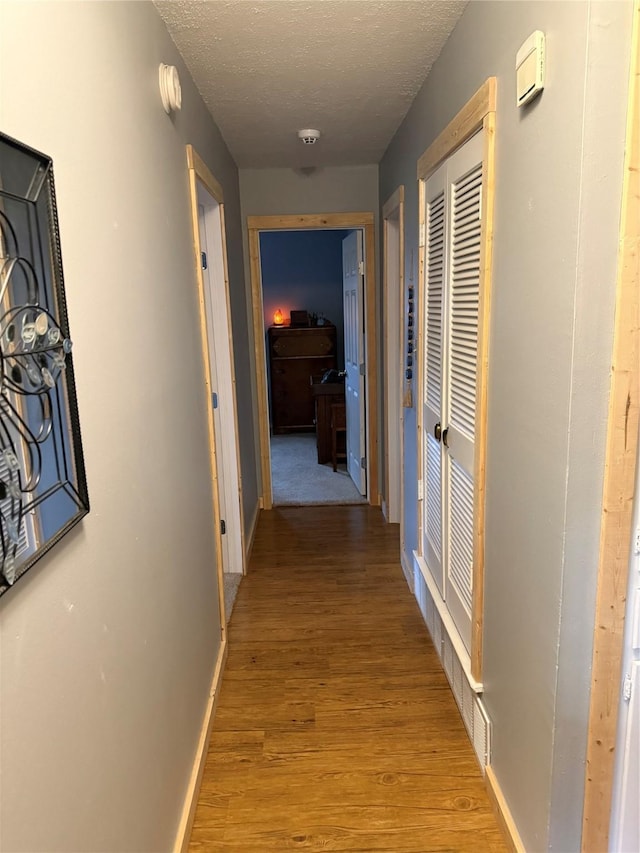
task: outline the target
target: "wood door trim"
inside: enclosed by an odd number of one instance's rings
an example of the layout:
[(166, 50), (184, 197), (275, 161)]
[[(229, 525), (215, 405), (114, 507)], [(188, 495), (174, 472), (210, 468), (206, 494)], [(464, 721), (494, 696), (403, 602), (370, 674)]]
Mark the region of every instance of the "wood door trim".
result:
[[(490, 304), (493, 248), (493, 217), (495, 190), (495, 134), (497, 81), (492, 77), (487, 80), (418, 160), (420, 238), (419, 243), (418, 318), (417, 347), (418, 359), (416, 404), (417, 408), (417, 459), (422, 460), (423, 450), (424, 321), (425, 317), (426, 210), (425, 183), (429, 176), (458, 148), (480, 129), (484, 134), (482, 193), (483, 232), (481, 248), (478, 323), (479, 330), (476, 387), (476, 438), (474, 460), (474, 521), (473, 554), (474, 565), (472, 603), (470, 667), (472, 678), (482, 684), (484, 598), (484, 532), (487, 419), (487, 388)], [(418, 501), (418, 540), (422, 549), (423, 532), (422, 525), (423, 499)]]
[(380, 498), (378, 489), (377, 360), (376, 296), (375, 279), (375, 247), (374, 214), (369, 212), (348, 213), (247, 216), (254, 345), (258, 406), (260, 465), (262, 477), (262, 500), (265, 511), (273, 507), (266, 367), (265, 336), (262, 282), (260, 263), (259, 232), (264, 231), (322, 229), (362, 229), (364, 233), (365, 271), (365, 333), (366, 416), (367, 436), (366, 444), (368, 500), (371, 505), (379, 505)]
[(617, 726), (621, 682), (626, 603), (638, 444), (640, 384), (640, 9), (640, 2), (635, 2), (631, 49), (631, 59), (617, 272), (613, 351), (602, 510), (589, 720), (581, 851), (607, 850), (616, 754)]
[(475, 680), (482, 681), (483, 665), (484, 591), (485, 559), (486, 452), (487, 446), (489, 334), (491, 311), (491, 289), (494, 233), (495, 165), (495, 140), (496, 112), (488, 112), (483, 119), (483, 134), (482, 214), (483, 232), (481, 246), (478, 318), (478, 365), (476, 381), (476, 451), (474, 455), (474, 528), (473, 551), (474, 568), (472, 602), (471, 649), (471, 671)]
[(369, 212), (357, 212), (355, 213), (318, 214), (247, 216), (248, 228), (258, 230), (282, 230), (348, 228), (363, 228), (369, 225), (374, 226), (374, 214)]
[[(211, 404), (212, 384), (204, 286), (200, 249), (198, 200), (197, 195), (197, 182), (200, 176), (195, 169), (188, 166), (188, 173), (192, 227), (192, 238), (197, 289), (200, 326), (201, 348), (204, 376), (204, 397), (210, 448), (209, 457), (212, 486), (212, 507), (218, 588), (218, 602), (221, 630), (221, 638), (224, 643), (226, 636), (226, 619), (224, 597), (223, 554), (220, 519), (221, 519), (219, 491), (218, 469), (213, 412)], [(189, 156), (194, 154), (191, 146), (187, 146), (187, 163), (196, 162)], [(209, 189), (208, 183), (204, 181), (205, 186)]]
[(404, 204), (405, 194), (405, 189), (404, 185), (400, 185), (396, 189), (383, 205), (382, 211), (383, 219), (389, 218), (399, 206)]
[[(195, 219), (193, 223), (196, 272), (201, 299), (204, 300), (204, 283), (202, 274), (199, 237), (199, 224), (197, 194), (198, 179), (219, 205), (223, 270), (227, 316), (227, 328), (230, 362), (230, 378), (232, 393), (232, 409), (235, 440), (235, 461), (237, 473), (240, 524), (241, 552), (243, 556), (242, 573), (246, 574), (248, 565), (246, 541), (242, 475), (240, 459), (240, 449), (234, 350), (229, 278), (224, 199), (222, 187), (192, 145), (188, 144), (186, 148), (188, 170), (192, 195), (192, 219), (195, 211)], [(206, 321), (205, 304), (201, 300), (201, 329), (207, 332)], [(207, 360), (207, 373), (208, 389), (211, 389), (210, 365)], [(209, 394), (207, 404), (209, 411), (211, 398)], [(205, 355), (209, 356), (207, 336), (207, 347)], [(211, 426), (213, 429), (213, 416), (211, 412)], [(222, 554), (222, 544), (220, 540), (220, 554)], [(190, 182), (193, 175), (195, 183)], [(220, 529), (219, 523), (216, 529)]]
[(493, 77), (487, 79), (484, 83), (419, 158), (417, 166), (417, 180), (426, 180), (451, 153), (462, 145), (465, 141), (482, 127), (485, 116), (489, 113), (496, 113), (497, 93), (497, 78)]
[(222, 186), (217, 180), (192, 145), (186, 145), (188, 169), (194, 171), (203, 184), (218, 203), (222, 205), (224, 201)]
[(258, 228), (249, 227), (248, 231), (253, 325), (254, 351), (258, 405), (260, 460), (262, 491), (262, 509), (270, 510), (273, 505), (271, 474), (270, 443), (267, 386), (264, 316), (261, 269), (260, 265), (259, 232)]

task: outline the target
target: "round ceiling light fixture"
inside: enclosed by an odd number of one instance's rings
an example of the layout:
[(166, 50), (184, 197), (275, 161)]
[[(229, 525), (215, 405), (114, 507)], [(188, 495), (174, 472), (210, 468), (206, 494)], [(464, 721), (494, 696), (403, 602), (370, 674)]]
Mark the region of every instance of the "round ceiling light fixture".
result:
[(321, 135), (320, 131), (316, 129), (302, 129), (298, 131), (298, 138), (306, 145), (312, 145), (316, 143)]

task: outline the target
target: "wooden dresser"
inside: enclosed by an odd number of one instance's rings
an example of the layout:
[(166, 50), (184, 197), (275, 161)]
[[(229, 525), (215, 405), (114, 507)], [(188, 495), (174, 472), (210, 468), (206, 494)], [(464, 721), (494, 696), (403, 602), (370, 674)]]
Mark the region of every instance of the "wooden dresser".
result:
[(315, 402), (315, 411), (317, 455), (317, 460), (320, 465), (331, 461), (332, 440), (331, 433), (331, 413), (333, 404), (345, 404), (345, 390), (344, 381), (337, 383), (320, 383), (321, 377), (314, 377), (314, 381), (311, 386), (312, 395)]
[(310, 430), (314, 430), (314, 399), (311, 389), (311, 376), (322, 375), (327, 369), (336, 368), (336, 327), (331, 325), (321, 327), (279, 327), (271, 326), (268, 330), (268, 350), (270, 381), (272, 430), (274, 434)]

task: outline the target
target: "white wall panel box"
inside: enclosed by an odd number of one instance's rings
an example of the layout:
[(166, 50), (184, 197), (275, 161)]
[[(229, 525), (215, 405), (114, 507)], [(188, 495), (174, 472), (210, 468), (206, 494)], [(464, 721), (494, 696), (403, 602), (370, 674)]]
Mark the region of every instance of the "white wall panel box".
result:
[(528, 37), (516, 54), (516, 100), (518, 106), (523, 106), (537, 96), (544, 89), (545, 65), (545, 34), (538, 29)]

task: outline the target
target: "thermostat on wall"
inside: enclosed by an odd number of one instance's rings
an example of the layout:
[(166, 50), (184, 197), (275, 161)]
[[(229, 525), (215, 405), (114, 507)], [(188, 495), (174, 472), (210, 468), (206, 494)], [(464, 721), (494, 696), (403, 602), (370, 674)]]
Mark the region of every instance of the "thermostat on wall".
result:
[(523, 44), (516, 54), (516, 89), (517, 105), (521, 106), (529, 102), (541, 92), (544, 87), (545, 63), (545, 36), (543, 32), (538, 30), (533, 33)]

